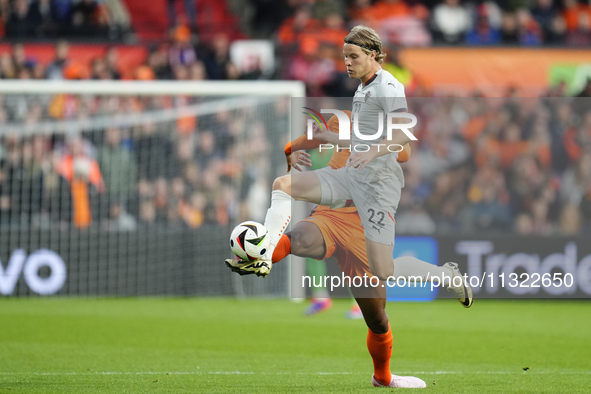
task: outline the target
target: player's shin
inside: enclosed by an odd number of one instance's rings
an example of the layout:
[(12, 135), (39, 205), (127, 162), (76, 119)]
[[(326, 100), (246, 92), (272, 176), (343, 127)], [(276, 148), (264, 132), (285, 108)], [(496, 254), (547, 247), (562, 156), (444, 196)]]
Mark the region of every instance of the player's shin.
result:
[(292, 198), (286, 193), (280, 190), (273, 190), (271, 200), (271, 205), (267, 212), (265, 219), (264, 225), (268, 231), (270, 239), (270, 245), (264, 259), (267, 260), (271, 260), (274, 251), (290, 221), (291, 217), (292, 203)]
[(272, 263), (274, 264), (280, 261), (290, 254), (291, 254), (291, 240), (289, 236), (285, 234), (283, 234), (280, 239), (272, 254)]

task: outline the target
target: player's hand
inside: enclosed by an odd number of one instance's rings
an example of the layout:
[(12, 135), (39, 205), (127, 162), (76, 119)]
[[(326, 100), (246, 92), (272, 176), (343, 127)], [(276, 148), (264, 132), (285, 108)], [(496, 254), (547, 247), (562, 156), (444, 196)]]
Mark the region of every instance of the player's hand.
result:
[(312, 130), (314, 140), (315, 139), (322, 142), (330, 142), (331, 138), (330, 139), (331, 135), (332, 132), (318, 125), (318, 123), (313, 123)]
[(364, 152), (359, 152), (354, 154), (350, 156), (349, 162), (347, 164), (348, 167), (352, 167), (361, 170), (374, 159), (377, 157), (377, 150), (375, 146)]
[[(302, 168), (299, 166), (311, 167), (312, 165), (311, 158), (310, 154), (304, 151), (296, 151), (291, 153), (291, 167), (301, 172), (302, 172)], [(288, 163), (288, 168), (290, 167)], [(288, 171), (289, 173), (289, 168)]]

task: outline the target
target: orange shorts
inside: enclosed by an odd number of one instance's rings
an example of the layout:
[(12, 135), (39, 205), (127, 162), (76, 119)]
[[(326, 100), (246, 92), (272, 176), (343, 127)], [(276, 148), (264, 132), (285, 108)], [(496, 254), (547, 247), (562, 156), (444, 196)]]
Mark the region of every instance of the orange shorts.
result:
[(324, 259), (334, 256), (336, 259), (342, 272), (346, 275), (352, 277), (366, 274), (370, 277), (374, 276), (370, 272), (367, 258), (365, 240), (364, 230), (361, 224), (361, 219), (356, 211), (351, 213), (339, 212), (331, 210), (320, 210), (312, 213), (308, 218), (303, 221), (315, 224), (320, 230), (323, 236), (326, 248), (326, 252), (322, 259)]

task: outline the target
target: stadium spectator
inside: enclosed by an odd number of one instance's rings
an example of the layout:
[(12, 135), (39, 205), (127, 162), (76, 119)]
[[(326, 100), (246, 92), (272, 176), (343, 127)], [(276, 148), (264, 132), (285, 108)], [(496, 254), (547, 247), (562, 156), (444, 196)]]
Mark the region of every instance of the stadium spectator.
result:
[(318, 21), (312, 18), (309, 9), (305, 7), (301, 7), (297, 9), (292, 17), (287, 19), (282, 23), (277, 32), (277, 39), (281, 46), (281, 50), (291, 53), (295, 52), (299, 50), (300, 36), (306, 32), (313, 31), (319, 25)]
[(532, 202), (530, 210), (532, 215), (533, 222), (532, 223), (533, 230), (533, 234), (546, 236), (551, 235), (553, 231), (553, 227), (548, 217), (549, 209), (548, 203), (542, 199), (537, 199)]
[(494, 186), (490, 185), (483, 185), (479, 186), (473, 186), (469, 191), (469, 200), (471, 203), (466, 210), (468, 220), (465, 224), (467, 229), (472, 227), (474, 230), (483, 231), (497, 230), (498, 231), (509, 229), (512, 224), (511, 213), (507, 205), (501, 203), (497, 192)]
[(410, 7), (402, 0), (379, 0), (374, 4), (372, 8), (373, 18), (378, 21), (385, 19), (400, 17), (408, 17), (411, 13)]
[(179, 64), (173, 67), (173, 71), (174, 79), (179, 81), (184, 80), (188, 80), (189, 73), (188, 72), (187, 66), (186, 66), (182, 64)]
[(497, 45), (501, 43), (501, 35), (498, 29), (492, 27), (487, 16), (480, 14), (476, 19), (474, 28), (467, 33), (465, 40), (467, 44), (484, 46), (489, 45)]
[(337, 15), (342, 18), (346, 17), (345, 16), (342, 5), (339, 0), (316, 0), (311, 7), (311, 14), (312, 18), (319, 20), (323, 20), (330, 15)]
[(402, 63), (400, 59), (400, 53), (399, 48), (392, 46), (385, 48), (386, 55), (382, 68), (387, 71), (391, 74), (399, 81), (403, 84), (406, 92), (409, 93), (414, 89), (417, 82), (413, 77), (412, 72), (406, 67)]
[(425, 27), (424, 21), (416, 17), (414, 13), (408, 13), (379, 20), (378, 24), (379, 28), (383, 33), (385, 37), (385, 41), (399, 45), (412, 47), (421, 46), (428, 46), (431, 42), (431, 36)]
[(167, 180), (164, 178), (158, 178), (154, 183), (154, 194), (153, 201), (155, 210), (156, 218), (156, 222), (161, 223), (166, 223), (168, 218), (169, 202), (169, 186)]
[(582, 221), (582, 216), (579, 207), (572, 204), (568, 204), (563, 207), (560, 217), (558, 233), (564, 235), (571, 236), (579, 234), (581, 229)]
[(91, 73), (90, 78), (96, 80), (108, 80), (113, 79), (113, 77), (108, 69), (106, 64), (103, 58), (98, 57), (93, 59), (91, 65)]
[(591, 187), (588, 183), (586, 186), (585, 193), (579, 206), (584, 220), (584, 229), (588, 232), (591, 227)]
[(118, 62), (119, 57), (118, 56), (118, 51), (116, 47), (110, 47), (107, 51), (104, 58), (106, 67), (112, 79), (119, 80), (121, 79), (122, 75), (119, 69)]
[[(207, 80), (208, 78), (205, 66), (202, 61), (197, 61), (195, 62), (189, 66), (188, 75), (189, 73), (189, 79), (195, 81)], [(226, 73), (229, 75), (232, 73), (228, 72)], [(230, 66), (229, 64), (228, 67)]]
[(52, 17), (56, 24), (63, 26), (68, 26), (70, 22), (71, 11), (73, 4), (73, 0), (51, 0), (50, 7), (51, 5), (51, 11)]
[(15, 0), (13, 9), (9, 17), (6, 22), (5, 28), (7, 37), (23, 39), (26, 38), (31, 38), (37, 36), (39, 27), (42, 21), (41, 15), (37, 9), (30, 6), (30, 3), (26, 0)]
[(426, 211), (420, 201), (415, 200), (410, 207), (404, 210), (396, 216), (396, 227), (401, 233), (410, 234), (417, 234), (426, 235), (433, 234), (436, 230), (436, 224), (434, 221)]
[(374, 8), (372, 7), (371, 0), (356, 0), (351, 3), (348, 9), (348, 15), (350, 19), (354, 25), (364, 23), (370, 26), (374, 25), (376, 21), (375, 17)]
[(8, 53), (3, 53), (5, 54), (0, 55), (0, 78), (5, 79), (12, 79), (16, 78), (17, 74), (17, 69), (12, 58)]
[(462, 41), (464, 34), (470, 29), (472, 22), (469, 12), (463, 5), (461, 5), (459, 0), (445, 0), (433, 9), (433, 25), (436, 36), (439, 40), (449, 44), (456, 44)]
[(134, 154), (122, 145), (121, 140), (121, 130), (115, 127), (111, 127), (106, 130), (104, 137), (105, 141), (98, 151), (97, 160), (102, 173), (106, 190), (105, 196), (108, 197), (109, 204), (112, 208), (113, 203), (123, 203), (123, 208), (125, 208), (131, 195), (137, 180), (137, 169)]
[(522, 45), (527, 46), (537, 46), (541, 44), (543, 39), (542, 36), (542, 31), (540, 27), (536, 21), (532, 16), (528, 9), (524, 8), (519, 8), (516, 13), (518, 42)]
[(501, 39), (503, 44), (514, 45), (519, 43), (517, 31), (517, 23), (516, 16), (512, 13), (504, 12), (502, 15), (501, 27), (500, 28)]
[(203, 223), (204, 219), (204, 211), (206, 203), (205, 197), (201, 192), (196, 192), (190, 195), (189, 202), (184, 202), (179, 208), (181, 217), (189, 228), (198, 228)]
[(68, 57), (69, 51), (69, 44), (65, 41), (57, 41), (55, 48), (55, 60), (49, 64), (46, 70), (46, 77), (49, 79), (64, 79), (64, 69), (69, 59)]
[(534, 231), (533, 226), (533, 220), (530, 214), (526, 213), (521, 213), (516, 217), (514, 225), (514, 233), (521, 235), (532, 235)]
[(150, 226), (156, 223), (156, 209), (152, 200), (142, 200), (139, 205), (139, 224), (142, 226)]
[[(158, 79), (160, 80), (172, 78), (172, 70), (168, 61), (168, 55), (164, 46), (151, 50), (145, 64), (139, 67), (136, 71), (136, 79)], [(140, 74), (149, 75), (149, 78), (138, 78)]]
[(119, 202), (113, 202), (110, 207), (108, 220), (104, 221), (105, 225), (106, 231), (125, 232), (135, 231), (137, 228), (137, 223), (134, 217), (127, 212), (123, 204)]
[(572, 204), (580, 207), (588, 188), (591, 187), (591, 151), (588, 151), (583, 154), (575, 165), (568, 168), (562, 176), (561, 180), (560, 199), (566, 204)]
[(591, 6), (588, 4), (584, 4), (576, 0), (564, 0), (563, 3), (564, 8), (562, 16), (563, 16), (566, 26), (567, 32), (573, 32), (579, 28), (581, 19), (581, 15), (587, 15), (587, 19), (591, 19)]
[[(59, 175), (69, 183), (71, 193), (72, 207), (72, 221), (75, 227), (82, 229), (87, 228), (91, 225), (93, 213), (90, 206), (97, 206), (90, 200), (96, 198), (95, 192), (102, 193), (105, 188), (101, 172), (98, 163), (85, 152), (85, 142), (80, 135), (74, 135), (69, 137), (67, 151), (56, 164), (56, 170)], [(86, 146), (86, 150), (91, 149)]]
[(59, 29), (59, 25), (55, 23), (52, 7), (52, 0), (37, 0), (30, 3), (30, 6), (34, 13), (34, 14), (38, 15), (39, 20), (39, 24), (37, 29), (38, 35), (43, 36), (54, 36), (58, 33)]
[(24, 188), (29, 187), (23, 183), (25, 175), (22, 160), (22, 143), (19, 137), (15, 133), (4, 137), (3, 141), (4, 157), (2, 164), (1, 178), (2, 182), (1, 189), (0, 214), (1, 216), (0, 221), (4, 224), (21, 225), (21, 216), (23, 207), (21, 195)]
[(178, 26), (173, 33), (173, 41), (169, 51), (169, 64), (174, 69), (180, 65), (189, 65), (197, 60), (197, 55), (195, 50), (191, 44), (191, 33), (188, 27), (184, 26)]
[(107, 9), (103, 4), (99, 4), (96, 0), (80, 0), (71, 7), (71, 34), (78, 37), (84, 36), (107, 35), (110, 21), (110, 17)]
[(531, 14), (542, 30), (542, 33), (545, 41), (550, 42), (554, 40), (556, 33), (555, 26), (555, 21), (558, 16), (558, 11), (554, 5), (552, 0), (536, 0), (535, 5), (529, 9)]
[(337, 68), (342, 72), (346, 71), (344, 64), (341, 60), (341, 56), (343, 40), (343, 36), (346, 36), (347, 32), (344, 28), (344, 22), (340, 15), (336, 13), (330, 13), (322, 20), (322, 24), (317, 26), (316, 28), (301, 35), (300, 52), (307, 56), (313, 56), (315, 52), (317, 52), (322, 44), (323, 44), (335, 52), (333, 56), (334, 60), (339, 59)]
[(583, 12), (585, 13), (579, 13), (578, 18), (578, 23), (575, 29), (567, 32), (566, 37), (566, 44), (573, 46), (588, 47), (591, 43), (591, 13)]
[(209, 79), (216, 80), (226, 79), (228, 66), (231, 62), (229, 53), (230, 43), (228, 36), (223, 33), (221, 33), (214, 36), (211, 42), (211, 47), (206, 48), (207, 53), (204, 57), (203, 60)]
[(27, 57), (26, 54), (24, 45), (21, 43), (13, 45), (12, 58), (14, 64), (18, 70), (26, 69), (33, 70), (36, 66), (35, 60)]
[[(190, 23), (189, 26), (193, 31), (197, 31), (197, 11), (195, 1), (197, 0), (182, 0), (185, 9), (185, 13), (187, 18)], [(177, 0), (167, 0), (167, 7), (169, 22), (169, 26), (172, 27), (179, 25), (181, 21), (177, 14), (176, 10), (177, 6)]]
[(134, 149), (137, 153), (136, 157), (138, 170), (140, 179), (145, 179), (151, 182), (161, 177), (168, 178), (175, 175), (171, 173), (171, 163), (173, 156), (173, 147), (171, 141), (165, 137), (162, 133), (157, 132), (156, 124), (151, 123), (147, 123), (138, 127), (138, 134), (135, 140), (135, 145)]
[(217, 158), (222, 158), (221, 153), (216, 146), (214, 134), (209, 130), (205, 130), (200, 132), (198, 145), (196, 155), (197, 159), (197, 163), (201, 168), (205, 168), (209, 166), (212, 161)]

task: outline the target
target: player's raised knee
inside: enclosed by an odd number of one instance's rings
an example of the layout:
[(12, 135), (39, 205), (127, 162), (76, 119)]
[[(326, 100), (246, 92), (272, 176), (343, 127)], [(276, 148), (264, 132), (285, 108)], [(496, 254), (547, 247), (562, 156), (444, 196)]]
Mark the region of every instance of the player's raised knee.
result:
[(313, 246), (314, 240), (306, 231), (298, 231), (298, 229), (294, 229), (291, 233), (291, 241), (292, 253), (299, 255), (305, 254), (309, 249)]
[(289, 175), (288, 175), (276, 178), (274, 182), (273, 183), (273, 190), (279, 190), (291, 195), (291, 176)]

